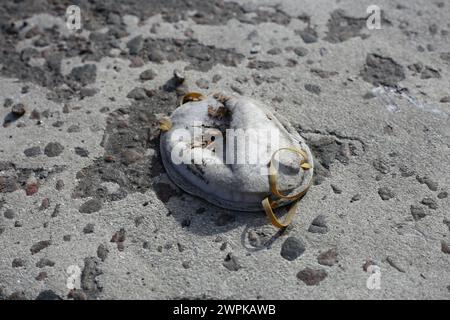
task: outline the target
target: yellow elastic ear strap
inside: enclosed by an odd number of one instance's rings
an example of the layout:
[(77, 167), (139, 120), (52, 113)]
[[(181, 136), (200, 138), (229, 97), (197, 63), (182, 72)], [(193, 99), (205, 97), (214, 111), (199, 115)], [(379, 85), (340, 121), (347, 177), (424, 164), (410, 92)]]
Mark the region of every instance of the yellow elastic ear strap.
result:
[[(280, 193), (277, 186), (277, 178), (278, 174), (273, 163), (277, 153), (284, 150), (290, 151), (298, 154), (302, 159), (300, 165), (303, 169), (307, 170), (311, 168), (311, 166), (308, 162), (308, 158), (306, 153), (304, 150), (293, 148), (281, 148), (274, 152), (271, 158), (269, 166), (269, 183), (272, 194), (276, 196), (281, 199), (298, 200), (308, 191), (309, 186), (304, 190), (296, 194), (287, 196)], [(273, 210), (278, 205), (276, 201), (270, 201), (269, 196), (262, 201), (262, 205), (269, 219), (274, 226), (278, 228), (284, 228), (288, 226), (292, 221), (297, 209), (298, 205), (298, 201), (297, 201), (290, 207), (283, 223), (274, 214)]]
[(188, 102), (195, 101), (200, 101), (206, 98), (203, 95), (203, 94), (196, 92), (189, 92), (182, 96), (182, 97), (180, 100), (180, 105), (184, 104)]

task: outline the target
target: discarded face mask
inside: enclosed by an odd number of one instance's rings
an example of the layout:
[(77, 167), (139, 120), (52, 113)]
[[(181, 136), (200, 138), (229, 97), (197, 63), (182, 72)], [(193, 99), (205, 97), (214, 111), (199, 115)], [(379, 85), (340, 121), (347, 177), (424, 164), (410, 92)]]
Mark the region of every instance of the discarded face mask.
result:
[[(273, 225), (279, 228), (288, 226), (296, 212), (298, 201), (307, 191), (312, 181), (314, 167), (312, 154), (304, 140), (289, 123), (286, 119), (261, 102), (245, 97), (230, 97), (220, 94), (207, 98), (199, 93), (190, 92), (183, 97), (180, 105), (170, 117), (160, 119), (160, 127), (161, 131), (160, 144), (162, 160), (168, 175), (175, 184), (188, 193), (202, 198), (215, 205), (228, 209), (242, 211), (265, 211)], [(272, 210), (293, 203), (282, 222), (276, 216)]]

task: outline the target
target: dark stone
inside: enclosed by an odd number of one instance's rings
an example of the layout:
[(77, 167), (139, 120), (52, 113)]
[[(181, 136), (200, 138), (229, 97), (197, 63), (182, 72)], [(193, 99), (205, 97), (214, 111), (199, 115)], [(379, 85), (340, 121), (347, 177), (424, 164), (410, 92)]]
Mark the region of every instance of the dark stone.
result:
[(415, 63), (411, 65), (408, 65), (408, 69), (416, 73), (420, 73), (423, 69), (424, 66), (423, 65), (421, 62), (417, 62), (419, 63)]
[(279, 66), (280, 65), (272, 61), (265, 61), (253, 60), (248, 63), (247, 68), (254, 69), (260, 69), (265, 70), (274, 68)]
[(350, 201), (352, 203), (360, 200), (361, 199), (361, 195), (359, 194), (357, 194), (353, 196)]
[(32, 245), (30, 249), (32, 255), (36, 254), (37, 253), (51, 245), (51, 240), (42, 240)]
[(311, 84), (305, 84), (304, 87), (306, 90), (317, 95), (320, 95), (321, 91), (321, 89), (319, 85)]
[(302, 57), (306, 56), (309, 52), (309, 50), (307, 48), (303, 47), (297, 47), (293, 48), (293, 51), (297, 56)]
[(88, 299), (92, 299), (93, 300), (97, 299), (102, 290), (102, 288), (97, 281), (96, 277), (102, 274), (102, 272), (99, 268), (100, 261), (94, 257), (89, 257), (84, 259), (84, 267), (82, 271), (81, 278), (81, 288), (86, 295)]
[(15, 216), (15, 212), (11, 209), (7, 209), (4, 213), (4, 217), (8, 219), (14, 219), (16, 215)]
[(139, 227), (144, 221), (145, 217), (143, 216), (139, 216), (135, 218), (134, 221), (136, 227)]
[(53, 267), (55, 264), (55, 262), (49, 259), (45, 258), (41, 258), (36, 264), (36, 267), (40, 268), (49, 267)]
[(424, 208), (419, 206), (413, 205), (411, 205), (410, 209), (411, 215), (412, 215), (414, 220), (417, 221), (425, 217), (426, 215)]
[(438, 79), (442, 77), (441, 76), (438, 70), (436, 70), (430, 67), (426, 67), (422, 72), (421, 75), (421, 79), (429, 79), (434, 78)]
[(395, 195), (393, 191), (389, 188), (387, 187), (383, 187), (378, 189), (378, 193), (382, 200), (389, 200), (395, 197)]
[(399, 167), (400, 172), (402, 177), (409, 177), (415, 175), (415, 171), (411, 169), (406, 165), (405, 164), (401, 164)]
[(64, 122), (62, 121), (57, 121), (53, 123), (52, 126), (56, 128), (62, 127), (64, 124)]
[(11, 176), (0, 176), (0, 193), (11, 193), (15, 191), (19, 188), (19, 186), (15, 177)]
[(143, 241), (143, 248), (146, 249), (150, 249), (151, 247), (151, 245), (149, 241), (145, 241), (144, 243)]
[(61, 206), (61, 204), (56, 204), (56, 205), (51, 215), (52, 218), (54, 218), (58, 216), (60, 212)]
[(44, 198), (41, 203), (41, 205), (39, 209), (39, 210), (43, 211), (41, 210), (45, 210), (49, 208), (50, 206), (50, 202), (49, 198)]
[(89, 234), (94, 233), (94, 231), (95, 225), (91, 223), (88, 223), (83, 229), (83, 233), (85, 234)]
[(438, 199), (444, 199), (448, 197), (448, 192), (444, 192), (446, 191), (442, 192), (441, 192), (437, 195)]
[(127, 94), (127, 98), (138, 100), (142, 100), (146, 98), (147, 96), (147, 94), (144, 88), (137, 87), (133, 89)]
[(78, 156), (83, 157), (88, 157), (90, 152), (85, 149), (80, 147), (75, 147), (75, 152)]
[(36, 298), (36, 300), (63, 300), (62, 298), (53, 291), (51, 290), (44, 290), (43, 292), (42, 290)]
[(146, 81), (149, 80), (153, 80), (157, 75), (157, 73), (152, 69), (148, 69), (144, 71), (139, 75), (140, 80)]
[(310, 286), (317, 285), (327, 277), (328, 275), (326, 271), (322, 269), (313, 269), (308, 267), (298, 272), (297, 277), (299, 280), (303, 281), (306, 285)]
[(317, 259), (319, 264), (328, 266), (332, 266), (338, 262), (338, 253), (336, 248), (333, 248), (320, 254)]
[(426, 206), (430, 208), (431, 209), (436, 210), (438, 206), (437, 205), (436, 200), (430, 197), (427, 197), (423, 199), (421, 203)]
[(338, 72), (332, 71), (326, 71), (321, 69), (315, 68), (311, 68), (310, 71), (313, 74), (318, 76), (323, 79), (327, 79), (333, 76), (338, 75)]
[(49, 157), (54, 157), (58, 156), (63, 152), (64, 148), (60, 143), (56, 142), (52, 142), (47, 144), (44, 150), (45, 155)]
[(97, 249), (97, 254), (98, 258), (100, 258), (102, 262), (105, 261), (109, 253), (109, 251), (106, 245), (102, 244), (100, 244)]
[(327, 24), (328, 30), (326, 37), (323, 39), (332, 43), (337, 43), (342, 42), (354, 37), (365, 37), (361, 33), (362, 29), (366, 28), (366, 24), (367, 18), (362, 18), (348, 17), (342, 9), (338, 9), (330, 13), (331, 14)]
[(433, 180), (428, 176), (420, 177), (418, 174), (416, 177), (417, 181), (421, 184), (426, 184), (428, 188), (432, 191), (437, 191), (439, 186), (438, 183)]
[(302, 240), (299, 239), (294, 237), (290, 237), (286, 239), (281, 248), (281, 253), (280, 251), (281, 256), (287, 260), (292, 261), (296, 259), (303, 254), (305, 250), (306, 250), (305, 245)]
[(339, 187), (333, 184), (331, 184), (331, 187), (334, 193), (337, 194), (342, 194), (342, 189)]
[(81, 88), (80, 91), (80, 98), (82, 99), (86, 97), (91, 97), (98, 93), (99, 91), (98, 89), (94, 88)]
[(12, 107), (11, 112), (13, 114), (17, 117), (20, 117), (24, 115), (26, 111), (24, 104), (20, 103), (17, 103), (19, 104), (16, 104)]
[(366, 58), (366, 63), (361, 73), (364, 80), (371, 83), (375, 86), (382, 85), (393, 87), (397, 86), (397, 83), (405, 78), (404, 68), (393, 60), (393, 59), (376, 54), (368, 54)]
[(77, 125), (71, 125), (67, 130), (68, 133), (74, 133), (81, 132), (81, 130), (79, 126)]
[(80, 213), (85, 213), (89, 214), (97, 212), (102, 208), (102, 204), (100, 200), (96, 199), (92, 199), (90, 200), (89, 200), (83, 204), (81, 206), (79, 210)]
[(386, 174), (390, 172), (390, 167), (387, 162), (381, 159), (378, 159), (373, 161), (373, 165), (376, 170), (383, 174)]
[(64, 185), (65, 185), (63, 180), (60, 179), (56, 181), (56, 185), (55, 186), (56, 190), (60, 191), (64, 189)]
[(83, 86), (87, 85), (88, 84), (94, 83), (96, 79), (97, 69), (96, 65), (92, 64), (86, 64), (86, 65), (75, 67), (72, 69), (68, 77), (72, 80), (78, 82)]
[(225, 258), (223, 264), (224, 267), (231, 271), (237, 271), (242, 268), (237, 257), (236, 257), (231, 253), (229, 253)]
[(144, 41), (142, 35), (139, 35), (128, 41), (127, 46), (128, 50), (129, 48), (129, 53), (132, 55), (136, 55), (142, 50)]
[(296, 35), (297, 33), (301, 37), (305, 44), (309, 44), (314, 43), (318, 41), (318, 36), (316, 31), (312, 28), (308, 26), (308, 27), (303, 30), (295, 30)]
[(179, 252), (184, 252), (186, 250), (186, 246), (180, 243), (177, 243), (177, 247)]
[(116, 243), (119, 251), (123, 251), (124, 249), (124, 242), (126, 238), (126, 232), (124, 228), (122, 228), (114, 234), (111, 239), (110, 242)]
[(324, 234), (328, 232), (328, 227), (326, 223), (325, 216), (323, 215), (318, 215), (312, 222), (309, 228), (308, 229), (309, 232), (314, 233), (319, 233)]
[(25, 260), (24, 260), (20, 258), (15, 258), (12, 262), (12, 266), (13, 268), (24, 267), (25, 265)]
[(14, 102), (11, 98), (5, 98), (3, 106), (4, 108), (8, 108), (12, 106)]
[(212, 79), (213, 84), (214, 83), (218, 83), (222, 78), (222, 76), (218, 74), (215, 74)]
[(450, 254), (450, 244), (444, 241), (441, 241), (441, 250), (443, 253)]
[(48, 278), (48, 276), (47, 272), (43, 271), (42, 271), (34, 278), (38, 281), (42, 281)]
[(267, 54), (272, 55), (277, 55), (281, 53), (283, 51), (279, 48), (273, 48), (269, 50), (268, 49)]

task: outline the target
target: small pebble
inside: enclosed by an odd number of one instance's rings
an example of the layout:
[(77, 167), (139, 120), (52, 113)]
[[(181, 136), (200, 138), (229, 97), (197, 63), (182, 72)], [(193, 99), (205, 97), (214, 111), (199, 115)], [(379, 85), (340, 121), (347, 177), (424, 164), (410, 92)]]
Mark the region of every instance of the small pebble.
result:
[(391, 189), (387, 187), (383, 187), (378, 189), (378, 193), (382, 200), (387, 201), (385, 200), (389, 200), (395, 197), (395, 195)]
[(102, 244), (100, 244), (97, 249), (97, 254), (98, 258), (99, 258), (103, 261), (105, 261), (109, 253), (109, 251), (106, 245)]
[(236, 257), (231, 253), (229, 253), (225, 258), (223, 264), (224, 267), (231, 271), (237, 271), (242, 268), (237, 257)]
[(361, 199), (361, 195), (359, 194), (357, 194), (353, 196), (350, 201), (352, 203), (360, 200)]
[(25, 265), (25, 261), (23, 259), (19, 258), (15, 258), (12, 262), (12, 266), (13, 268), (24, 267)]
[(34, 146), (36, 147), (31, 147), (24, 150), (24, 152), (25, 156), (30, 157), (36, 157), (42, 154), (41, 149), (39, 146)]
[(338, 255), (337, 250), (336, 248), (333, 248), (320, 254), (317, 259), (319, 264), (328, 266), (332, 266), (338, 262), (338, 258), (337, 260)]
[(91, 223), (88, 223), (83, 229), (83, 233), (86, 234), (90, 234), (94, 232), (95, 225)]
[(441, 192), (437, 195), (438, 199), (444, 199), (448, 197), (448, 192)]
[(436, 207), (438, 207), (436, 202), (433, 198), (429, 197), (427, 197), (423, 199), (421, 203), (426, 206), (434, 210), (438, 208)]
[(55, 264), (55, 262), (49, 259), (45, 258), (41, 258), (36, 264), (36, 267), (40, 268), (49, 267), (53, 267)]
[(20, 117), (24, 115), (26, 111), (25, 108), (24, 104), (20, 103), (17, 103), (19, 104), (15, 104), (12, 108), (11, 111), (16, 117)]
[(16, 215), (15, 216), (15, 212), (11, 209), (7, 209), (4, 213), (4, 217), (8, 219), (14, 219)]
[(100, 200), (96, 199), (93, 199), (89, 200), (80, 206), (82, 207), (79, 208), (79, 212), (89, 214), (97, 212), (102, 208), (102, 204)]
[(139, 75), (140, 80), (146, 81), (148, 80), (152, 80), (157, 76), (156, 72), (152, 69), (148, 69), (144, 71)]
[(317, 285), (327, 277), (328, 275), (326, 271), (322, 269), (313, 269), (308, 267), (298, 272), (297, 277), (298, 279), (302, 281), (308, 286), (312, 286)]
[(424, 208), (419, 206), (413, 205), (411, 205), (410, 209), (411, 215), (412, 215), (414, 220), (417, 221), (425, 217), (426, 215)]
[(60, 143), (56, 142), (50, 142), (52, 143), (48, 143), (44, 150), (45, 155), (49, 157), (56, 157), (60, 155), (63, 152), (64, 148)]
[(286, 239), (281, 248), (281, 252), (280, 253), (282, 257), (289, 261), (292, 261), (296, 259), (304, 253), (305, 249), (305, 245), (302, 240), (299, 239), (295, 237), (290, 237)]
[(317, 233), (324, 234), (328, 232), (328, 227), (326, 223), (325, 216), (323, 215), (318, 215), (312, 222), (309, 228), (308, 229), (309, 232), (313, 233)]

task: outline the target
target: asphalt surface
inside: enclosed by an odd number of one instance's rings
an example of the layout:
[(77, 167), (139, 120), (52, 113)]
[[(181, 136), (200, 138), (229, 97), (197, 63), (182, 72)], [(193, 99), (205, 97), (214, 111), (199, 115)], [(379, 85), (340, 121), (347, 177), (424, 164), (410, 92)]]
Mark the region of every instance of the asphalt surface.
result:
[[(450, 295), (450, 197), (450, 2), (425, 0), (369, 1), (294, 0), (272, 1), (202, 1), (198, 0), (106, 1), (29, 1), (0, 1), (0, 243), (0, 299), (232, 299), (448, 299)], [(313, 149), (316, 168), (314, 185), (301, 202), (294, 223), (282, 233), (270, 225), (263, 213), (246, 213), (223, 210), (183, 192), (170, 181), (161, 163), (158, 148), (158, 119), (176, 108), (179, 95), (188, 90), (199, 91), (207, 95), (217, 92), (254, 97), (270, 105), (287, 118)], [(79, 4), (83, 26), (78, 31), (67, 29), (65, 13), (70, 4)], [(377, 5), (381, 10), (381, 29), (367, 29), (368, 5)], [(186, 78), (181, 85), (172, 75), (176, 69)]]

